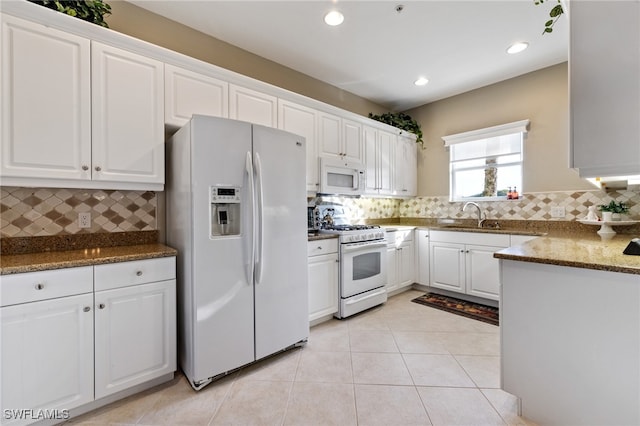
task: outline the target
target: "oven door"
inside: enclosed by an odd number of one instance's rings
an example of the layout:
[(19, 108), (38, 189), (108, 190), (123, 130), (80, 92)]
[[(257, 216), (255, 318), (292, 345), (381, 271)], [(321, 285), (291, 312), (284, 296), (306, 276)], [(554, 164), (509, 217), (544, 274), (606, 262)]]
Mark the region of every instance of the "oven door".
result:
[(379, 241), (348, 243), (341, 244), (341, 264), (340, 287), (341, 297), (345, 298), (380, 287), (385, 286), (387, 282), (387, 245), (385, 240)]

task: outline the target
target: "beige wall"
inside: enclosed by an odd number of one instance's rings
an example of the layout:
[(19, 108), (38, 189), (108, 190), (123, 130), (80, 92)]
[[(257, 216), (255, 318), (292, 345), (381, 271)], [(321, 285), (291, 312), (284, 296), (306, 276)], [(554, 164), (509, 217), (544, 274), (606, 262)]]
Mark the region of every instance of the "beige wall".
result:
[(113, 11), (106, 19), (111, 29), (184, 54), (221, 67), (318, 100), (361, 115), (366, 115), (370, 112), (378, 114), (389, 111), (387, 107), (379, 105), (360, 97), (258, 56), (200, 32), (170, 20), (129, 3), (119, 0), (108, 1)]
[(420, 123), (424, 133), (425, 149), (419, 152), (418, 175), (418, 195), (423, 196), (443, 196), (449, 193), (448, 151), (443, 146), (442, 136), (478, 129), (525, 119), (532, 121), (524, 148), (524, 164), (523, 189), (519, 187), (519, 192), (543, 192), (588, 189), (595, 189), (592, 185), (578, 177), (577, 173), (569, 168), (568, 82), (567, 63), (557, 65), (416, 108), (406, 112)]

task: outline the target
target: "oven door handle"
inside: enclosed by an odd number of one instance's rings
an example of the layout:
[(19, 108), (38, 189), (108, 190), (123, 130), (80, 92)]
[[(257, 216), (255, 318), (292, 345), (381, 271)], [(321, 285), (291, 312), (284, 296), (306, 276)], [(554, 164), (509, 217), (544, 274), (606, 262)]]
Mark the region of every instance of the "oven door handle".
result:
[(372, 249), (386, 247), (388, 242), (384, 241), (381, 241), (379, 242), (373, 242), (351, 243), (343, 244), (341, 248), (343, 253), (348, 253)]

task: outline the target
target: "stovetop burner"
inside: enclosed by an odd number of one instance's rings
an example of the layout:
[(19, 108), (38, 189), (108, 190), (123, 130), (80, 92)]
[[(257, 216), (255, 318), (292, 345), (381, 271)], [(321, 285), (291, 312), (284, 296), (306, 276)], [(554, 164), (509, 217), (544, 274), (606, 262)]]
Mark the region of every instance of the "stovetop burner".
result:
[(343, 225), (334, 225), (326, 228), (324, 228), (328, 230), (339, 231), (354, 231), (363, 230), (376, 229), (381, 227), (377, 225), (349, 225), (345, 224)]

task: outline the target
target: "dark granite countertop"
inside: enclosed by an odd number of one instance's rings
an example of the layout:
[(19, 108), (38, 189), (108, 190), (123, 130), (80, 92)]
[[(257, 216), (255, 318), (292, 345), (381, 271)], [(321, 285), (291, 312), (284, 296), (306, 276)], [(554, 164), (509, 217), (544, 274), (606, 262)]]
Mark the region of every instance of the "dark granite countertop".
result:
[(102, 247), (63, 251), (52, 251), (0, 256), (0, 275), (4, 275), (84, 266), (112, 263), (135, 260), (174, 256), (178, 254), (176, 250), (162, 244), (145, 244), (110, 247)]

